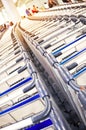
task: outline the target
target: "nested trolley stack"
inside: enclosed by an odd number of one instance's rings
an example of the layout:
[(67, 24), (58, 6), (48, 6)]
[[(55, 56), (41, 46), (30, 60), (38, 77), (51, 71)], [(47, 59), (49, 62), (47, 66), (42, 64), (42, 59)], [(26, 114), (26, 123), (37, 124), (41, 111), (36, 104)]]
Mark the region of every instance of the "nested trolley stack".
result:
[[(64, 106), (64, 100), (67, 100), (70, 105), (74, 110), (78, 116), (79, 118), (84, 124), (82, 127), (82, 129), (85, 129), (84, 125), (86, 126), (86, 8), (86, 3), (83, 4), (85, 5), (80, 4), (68, 6), (57, 7), (57, 8), (49, 10), (50, 11), (40, 12), (38, 13), (33, 16), (29, 17), (29, 21), (28, 19), (23, 19), (17, 26), (18, 30), (19, 30), (26, 41), (29, 47), (32, 51), (48, 74), (50, 78), (54, 81), (54, 85), (52, 81), (52, 85), (54, 90), (57, 94), (58, 96), (59, 90), (63, 95), (61, 95), (60, 94), (60, 98)], [(69, 113), (71, 113), (71, 109), (69, 107)], [(65, 99), (62, 97), (64, 94)], [(66, 107), (68, 107), (68, 104), (66, 104)], [(79, 123), (81, 122), (77, 121), (75, 122)]]
[(29, 53), (23, 44), (15, 33), (15, 26), (13, 30), (9, 29), (7, 31), (2, 38), (0, 42), (0, 68), (0, 129), (3, 130), (10, 130), (8, 129), (15, 130), (20, 130), (18, 129), (25, 130), (38, 130), (42, 129), (49, 130), (60, 130), (67, 130), (67, 128), (70, 130), (70, 128), (58, 107), (56, 105), (52, 100), (52, 98), (50, 94), (46, 88), (47, 88), (46, 84), (40, 76), (35, 67), (29, 55)]

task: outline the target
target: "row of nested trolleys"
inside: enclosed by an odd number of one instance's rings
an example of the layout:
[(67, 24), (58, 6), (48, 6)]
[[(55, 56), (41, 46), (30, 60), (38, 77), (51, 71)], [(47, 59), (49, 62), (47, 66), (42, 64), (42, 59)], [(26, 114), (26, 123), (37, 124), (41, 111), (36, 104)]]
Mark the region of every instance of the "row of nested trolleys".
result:
[(50, 75), (57, 85), (57, 88), (54, 88), (56, 92), (58, 89), (57, 90), (58, 86), (63, 93), (76, 112), (79, 117), (84, 123), (86, 125), (86, 74), (86, 3), (84, 3), (84, 6), (71, 6), (67, 8), (67, 7), (58, 8), (58, 7), (54, 9), (38, 13), (28, 19), (24, 19), (18, 24), (18, 28), (19, 30), (22, 34), (28, 45), (33, 52), (46, 70)]
[(0, 41), (0, 130), (25, 130), (38, 130), (42, 129), (47, 130), (70, 130), (70, 128), (68, 124), (59, 109), (52, 100), (52, 99), (49, 93), (46, 89), (47, 88), (45, 83), (41, 78), (33, 64), (29, 56), (27, 48), (25, 47), (18, 37), (15, 32), (15, 26), (14, 29), (8, 29)]

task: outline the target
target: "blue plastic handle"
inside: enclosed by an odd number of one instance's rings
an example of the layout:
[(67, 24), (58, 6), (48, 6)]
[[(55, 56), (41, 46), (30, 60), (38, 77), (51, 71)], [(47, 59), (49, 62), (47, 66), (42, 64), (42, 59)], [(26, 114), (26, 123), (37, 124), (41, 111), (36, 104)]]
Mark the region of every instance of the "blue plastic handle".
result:
[(67, 58), (61, 62), (60, 61), (60, 65), (62, 65), (66, 63), (77, 56), (86, 51), (86, 48), (84, 48), (84, 49), (78, 52), (77, 52), (73, 55)]
[(24, 100), (17, 104), (12, 106), (13, 107), (7, 108), (7, 109), (0, 112), (0, 116), (1, 116), (14, 110), (15, 110), (20, 107), (32, 102), (32, 101), (36, 100), (40, 98), (40, 95), (39, 94), (35, 94), (35, 95), (25, 100)]
[(20, 87), (31, 80), (33, 79), (31, 77), (27, 77), (29, 78), (25, 79), (12, 87), (1, 93), (0, 92), (0, 97), (5, 95), (19, 87)]
[(80, 75), (86, 71), (86, 67), (82, 69), (73, 75), (73, 78), (76, 78)]
[(64, 46), (59, 49), (58, 49), (51, 53), (54, 55), (55, 55), (64, 49), (77, 42), (85, 37), (86, 37), (86, 33), (85, 35), (83, 35), (72, 42)]

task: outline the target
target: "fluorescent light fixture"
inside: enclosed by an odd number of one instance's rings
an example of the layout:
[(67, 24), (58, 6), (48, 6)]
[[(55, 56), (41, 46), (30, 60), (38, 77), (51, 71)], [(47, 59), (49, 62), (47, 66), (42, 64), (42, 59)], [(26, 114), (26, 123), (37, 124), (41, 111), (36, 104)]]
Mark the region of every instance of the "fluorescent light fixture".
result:
[(13, 0), (14, 3), (18, 2), (16, 1), (18, 0)]

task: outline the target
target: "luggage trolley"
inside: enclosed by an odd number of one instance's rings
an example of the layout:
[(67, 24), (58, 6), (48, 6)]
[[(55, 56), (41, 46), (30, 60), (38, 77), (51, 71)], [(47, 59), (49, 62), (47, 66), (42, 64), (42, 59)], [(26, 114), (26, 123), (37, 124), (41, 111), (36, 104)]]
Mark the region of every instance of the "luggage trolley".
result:
[[(10, 111), (14, 108), (17, 107), (22, 104), (24, 105), (24, 103), (22, 102), (23, 103), (16, 105), (18, 106), (14, 105), (14, 106), (11, 104), (16, 104), (16, 102), (19, 102), (28, 97), (28, 93), (27, 95), (23, 95), (21, 96), (19, 95), (23, 93), (19, 92), (21, 91), (21, 89), (14, 92), (13, 90), (14, 90), (20, 86), (23, 86), (23, 84), (28, 83), (29, 80), (31, 80), (31, 77), (25, 79), (24, 77), (23, 79), (24, 75), (24, 73), (22, 76), (18, 76), (17, 78), (22, 77), (23, 81), (22, 79), (22, 81), (20, 80), (22, 82), (16, 81), (19, 83), (14, 83), (14, 85), (9, 86), (12, 88), (6, 89), (6, 87), (2, 93), (1, 91), (0, 97), (2, 97), (1, 100), (0, 104), (1, 106), (2, 111), (0, 115), (3, 115), (3, 113), (6, 113)], [(1, 117), (1, 123), (2, 121), (1, 125), (4, 125), (4, 123), (7, 123), (7, 122), (3, 122), (3, 118), (5, 121), (7, 117), (9, 119), (8, 122), (8, 124), (11, 123), (15, 122), (16, 119), (12, 118), (8, 113), (6, 116), (5, 114), (5, 118)], [(5, 81), (0, 80), (2, 81), (0, 82), (6, 82), (4, 81), (8, 82), (7, 81), (8, 78), (9, 79), (10, 76), (11, 78), (15, 76), (14, 75), (12, 76), (13, 71), (15, 74), (16, 68), (14, 72), (14, 70), (12, 70), (13, 68), (9, 66), (8, 68), (5, 69), (6, 70), (9, 72), (8, 69), (9, 68), (11, 69), (11, 71), (8, 76), (5, 80)], [(27, 98), (29, 99), (28, 101), (29, 103), (32, 99), (32, 101), (38, 99), (36, 98), (40, 98), (38, 97), (40, 96), (35, 94), (30, 100), (29, 98), (31, 97)], [(12, 94), (11, 93), (8, 97), (7, 94), (12, 91), (13, 91)], [(42, 105), (41, 104), (39, 110), (40, 108), (41, 110)], [(4, 98), (4, 100), (2, 96), (6, 96)], [(25, 76), (28, 76), (26, 74), (25, 72)], [(27, 101), (25, 101), (23, 102), (27, 103)], [(14, 78), (14, 80), (12, 79), (14, 82), (15, 80)], [(35, 93), (36, 93), (36, 89), (35, 92), (33, 91)], [(16, 115), (17, 117), (18, 112)], [(11, 81), (11, 80), (9, 81), (10, 83)], [(37, 101), (40, 102), (41, 103), (41, 101)], [(16, 97), (15, 95), (16, 92)], [(3, 73), (4, 71), (3, 69)], [(13, 101), (12, 99), (13, 97)], [(7, 105), (6, 103), (7, 101)], [(21, 120), (21, 117), (20, 118)]]
[[(59, 63), (61, 65), (63, 61), (65, 61), (67, 57), (70, 57), (70, 61), (71, 61), (71, 57), (69, 56), (76, 54), (78, 55), (78, 53), (82, 53), (80, 51), (80, 49), (82, 49), (81, 51), (85, 51), (85, 32), (83, 31), (85, 28), (85, 21), (83, 25), (83, 23), (81, 19), (80, 19), (77, 24), (73, 25), (74, 26), (69, 25), (69, 27), (76, 27), (74, 28), (76, 29), (72, 28), (72, 30), (68, 30), (67, 26), (66, 28), (65, 26), (62, 30), (64, 29), (63, 38), (64, 39), (59, 38), (59, 41), (57, 38), (56, 42), (54, 40), (54, 43), (57, 45), (57, 49), (58, 51), (61, 47), (61, 43), (59, 47), (58, 44), (55, 43), (60, 43), (58, 42), (62, 41), (63, 42), (65, 38), (65, 44), (62, 45), (63, 48), (65, 47), (63, 46), (67, 46), (69, 42), (71, 43), (73, 38), (74, 39), (76, 40), (72, 41), (75, 43), (72, 45), (77, 44), (75, 47), (77, 47), (77, 49), (74, 49), (74, 46), (73, 46), (68, 45), (71, 46), (68, 48), (72, 48), (68, 51), (64, 49), (63, 50), (63, 52), (59, 53), (56, 54), (58, 55), (54, 55), (56, 53), (53, 53), (57, 50), (56, 49), (55, 47), (54, 49), (52, 43), (53, 40), (52, 39), (53, 36), (54, 38), (55, 34), (54, 36), (52, 32), (51, 35), (50, 39), (49, 39), (46, 39), (47, 35), (46, 37), (46, 33), (44, 34), (44, 38), (46, 38), (41, 40), (40, 39), (41, 34), (38, 35), (40, 36), (33, 38), (32, 39), (32, 43), (34, 40), (38, 40), (36, 41), (43, 47), (45, 47), (46, 51), (49, 53), (51, 53), (52, 50), (53, 47), (53, 52), (52, 53), (55, 57), (57, 57), (57, 60)], [(71, 15), (71, 17), (69, 16), (73, 21), (74, 19), (74, 22), (77, 21), (77, 16), (72, 17)], [(51, 43), (48, 47), (46, 47), (44, 45), (45, 43), (46, 45), (47, 46), (48, 43), (51, 38), (50, 44)], [(63, 55), (61, 60), (63, 60), (62, 62), (60, 61), (59, 60), (59, 56), (60, 58), (62, 54)], [(81, 63), (82, 61), (85, 62), (84, 60), (86, 59), (83, 59), (79, 62)], [(75, 77), (73, 76), (77, 77), (78, 76), (75, 76), (80, 74), (76, 73), (77, 74), (72, 76)], [(75, 63), (77, 64), (76, 67), (77, 67), (79, 63)], [(85, 67), (83, 72), (86, 70)], [(67, 29), (67, 34), (65, 32)], [(73, 34), (75, 34), (74, 37), (73, 36), (72, 38)], [(69, 35), (70, 37), (67, 39), (67, 38)], [(81, 43), (80, 45), (79, 43), (80, 41)], [(83, 19), (84, 21), (86, 20), (84, 19)], [(65, 34), (66, 34), (65, 37), (64, 34)], [(50, 51), (48, 50), (49, 48), (50, 50)], [(69, 68), (69, 66), (66, 67)], [(58, 35), (58, 30), (57, 33)], [(83, 47), (82, 45), (83, 42)], [(60, 34), (59, 36), (61, 36)], [(41, 38), (43, 38), (42, 36)], [(71, 37), (71, 41), (70, 39)], [(51, 46), (51, 50), (50, 48)], [(65, 53), (65, 57), (64, 55)], [(81, 48), (80, 46), (81, 45)], [(84, 122), (85, 124), (85, 121)]]
[[(0, 110), (1, 108), (0, 115), (0, 123), (1, 121), (0, 128), (2, 130), (9, 129), (13, 130), (21, 129), (31, 129), (36, 128), (37, 130), (40, 129), (47, 129), (51, 130), (55, 129), (59, 129), (63, 130), (64, 129), (66, 130), (67, 128), (70, 130), (70, 128), (66, 122), (62, 115), (58, 109), (58, 116), (55, 113), (53, 109), (53, 106), (51, 106), (52, 103), (48, 94), (43, 87), (44, 86), (45, 86), (42, 82), (37, 73), (34, 69), (31, 61), (26, 54), (21, 56), (26, 59), (21, 58), (18, 56), (17, 55), (17, 59), (14, 58), (15, 62), (10, 64), (9, 65), (9, 61), (7, 62), (8, 66), (1, 72), (3, 75), (4, 71), (5, 71), (9, 72), (8, 76), (0, 81), (1, 87), (2, 89), (2, 82), (3, 84), (3, 91), (0, 91)], [(16, 60), (18, 61), (19, 62), (21, 62), (21, 61), (25, 63), (24, 66), (19, 68), (19, 69), (16, 69)], [(6, 87), (5, 88), (4, 83), (8, 85), (8, 87)], [(20, 65), (21, 64), (17, 63), (18, 68)], [(16, 78), (14, 77), (18, 75), (18, 77)], [(22, 50), (22, 53), (25, 53), (25, 51), (23, 52)], [(54, 118), (58, 117), (57, 119), (57, 120)], [(28, 57), (25, 57), (23, 56), (27, 56)], [(23, 73), (21, 72), (26, 71)], [(41, 122), (39, 121), (44, 120)], [(34, 126), (32, 125), (37, 124)], [(14, 69), (15, 66), (15, 71)], [(13, 58), (12, 61), (13, 62)], [(17, 82), (16, 80), (17, 78)], [(37, 106), (37, 110), (36, 108)], [(55, 124), (55, 128), (54, 126)]]
[[(76, 67), (81, 63), (81, 64), (84, 64), (84, 65), (82, 65), (83, 67), (82, 67), (85, 72), (86, 68), (84, 68), (85, 66), (85, 61), (86, 60), (85, 55), (85, 51), (86, 51), (85, 47), (86, 47), (85, 43), (86, 35), (84, 34), (85, 35), (81, 35), (81, 38), (79, 35), (79, 38), (78, 38), (74, 41), (72, 43), (76, 42), (77, 46), (76, 44), (75, 49), (74, 46), (69, 45), (70, 47), (69, 48), (65, 48), (64, 47), (64, 44), (62, 47), (61, 46), (56, 48), (58, 49), (56, 50), (60, 50), (62, 48), (64, 48), (62, 51), (57, 52), (59, 51), (57, 51), (56, 55), (55, 52), (54, 54), (55, 50), (54, 48), (52, 53), (56, 58), (57, 56), (57, 61), (60, 62), (59, 60), (64, 60), (62, 61), (61, 61), (60, 65), (65, 64), (67, 61), (69, 66), (66, 67), (71, 71), (75, 71), (73, 70), (72, 69)], [(80, 58), (80, 55), (82, 57), (83, 54), (83, 58), (78, 61), (77, 61), (77, 57), (76, 59), (77, 62), (75, 63), (76, 62), (70, 63), (72, 62), (71, 59), (75, 57), (73, 56), (78, 57)], [(85, 108), (85, 97), (85, 93), (81, 95), (84, 95), (79, 98), (82, 100), (84, 101), (81, 101), (84, 107)], [(85, 119), (83, 119), (84, 115), (83, 110), (82, 110), (83, 116), (83, 118), (81, 114), (81, 116), (85, 124)], [(74, 74), (73, 78), (74, 76), (77, 77), (75, 75), (79, 76), (78, 75), (78, 73), (76, 74)], [(84, 86), (86, 84), (84, 80)], [(70, 59), (70, 62), (68, 62), (69, 60), (67, 59)], [(84, 28), (85, 30), (85, 26), (84, 24)], [(62, 59), (58, 59), (61, 58), (62, 55)], [(82, 107), (80, 106), (76, 105), (79, 107)], [(84, 19), (83, 19), (84, 21), (86, 20)], [(74, 96), (74, 94), (71, 95)], [(66, 46), (69, 44), (65, 45)], [(77, 103), (76, 101), (76, 103), (75, 106)], [(81, 105), (80, 103), (79, 105)], [(85, 113), (85, 111), (85, 109), (84, 110)], [(85, 22), (84, 23), (85, 25)], [(68, 52), (70, 53), (67, 53)], [(69, 57), (71, 58), (68, 58)], [(74, 62), (74, 59), (73, 60)], [(75, 65), (76, 64), (78, 65)]]

